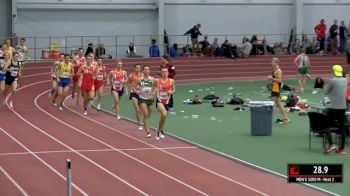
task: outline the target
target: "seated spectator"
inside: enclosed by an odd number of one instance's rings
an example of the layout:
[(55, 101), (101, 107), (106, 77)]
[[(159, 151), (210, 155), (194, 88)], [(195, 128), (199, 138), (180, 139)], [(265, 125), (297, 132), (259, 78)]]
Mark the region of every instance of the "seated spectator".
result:
[(217, 57), (218, 56), (220, 56), (220, 47), (218, 42), (218, 38), (215, 37), (212, 44), (210, 45), (210, 49), (211, 55), (213, 55)]
[(149, 51), (150, 57), (160, 57), (160, 50), (159, 48), (156, 44), (156, 40), (154, 39), (152, 39), (151, 44), (150, 48), (149, 46)]
[(242, 56), (243, 58), (247, 58), (250, 54), (252, 49), (252, 44), (250, 43), (248, 38), (244, 37), (243, 39), (242, 48)]
[(257, 35), (254, 34), (251, 38), (250, 41), (251, 45), (252, 43), (252, 48), (250, 56), (251, 55), (257, 55), (264, 54), (264, 48), (262, 44), (261, 44), (259, 39), (258, 41)]
[(231, 45), (228, 40), (225, 40), (223, 44), (221, 46), (221, 51), (223, 56), (229, 58), (234, 58), (233, 54), (232, 53)]
[(170, 57), (175, 58), (179, 55), (177, 53), (178, 45), (175, 43), (170, 47), (169, 52)]
[(204, 55), (208, 55), (208, 47), (210, 44), (208, 40), (208, 37), (206, 36), (204, 36), (204, 40), (200, 42), (199, 43), (200, 47), (201, 45), (201, 53)]
[(131, 41), (128, 47), (127, 54), (128, 57), (130, 57), (136, 56), (136, 48), (132, 42)]
[(282, 42), (278, 43), (276, 42), (273, 47), (273, 54), (276, 55), (282, 55), (283, 53), (283, 45), (282, 47), (283, 43)]
[(103, 44), (98, 44), (98, 46), (95, 51), (95, 55), (98, 59), (98, 57), (103, 58), (107, 57), (106, 56), (106, 52)]
[(89, 43), (85, 53), (85, 57), (86, 56), (91, 53), (94, 53), (93, 44), (94, 43)]

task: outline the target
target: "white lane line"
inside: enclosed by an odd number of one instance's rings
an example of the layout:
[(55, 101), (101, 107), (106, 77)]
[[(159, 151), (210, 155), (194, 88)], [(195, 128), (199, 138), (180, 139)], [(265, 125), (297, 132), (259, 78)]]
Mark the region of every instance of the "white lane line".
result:
[(43, 72), (43, 73), (29, 74), (22, 76), (20, 77), (23, 78), (32, 77), (44, 75), (50, 74), (50, 72)]
[[(268, 194), (262, 192), (251, 187), (247, 185), (232, 179), (228, 177), (215, 172), (197, 164), (184, 158), (177, 155), (169, 152), (158, 147), (148, 143), (144, 141), (127, 134), (119, 130), (99, 122), (87, 116), (85, 116), (75, 111), (68, 107), (66, 107), (66, 108), (82, 117), (87, 119), (98, 124), (107, 128), (113, 131), (121, 134), (132, 139), (140, 142), (157, 149), (165, 153), (181, 160), (192, 165), (201, 169), (207, 172), (217, 176), (234, 183), (244, 187), (257, 193), (261, 195), (267, 196)], [(44, 94), (48, 92), (49, 90), (42, 93), (43, 94)]]
[[(148, 194), (136, 187), (122, 178), (116, 175), (110, 171), (100, 165), (82, 154), (78, 152), (66, 144), (49, 134), (45, 132), (45, 131), (33, 124), (28, 120), (15, 111), (14, 109), (9, 107), (8, 103), (6, 103), (9, 109), (19, 118), (35, 129), (47, 136), (58, 143), (67, 148), (81, 157), (94, 165), (107, 173), (125, 184), (136, 191), (143, 195), (148, 195)], [(32, 85), (34, 85), (34, 83), (32, 84), (21, 88), (26, 88)], [(45, 92), (46, 93), (49, 91)]]
[[(52, 115), (48, 112), (39, 106), (37, 102), (38, 99), (45, 94), (46, 94), (51, 90), (47, 90), (40, 94), (36, 97), (34, 103), (37, 108), (52, 118), (61, 123), (82, 134), (116, 151), (137, 162), (161, 174), (185, 186), (189, 188), (194, 191), (203, 195), (209, 195), (202, 191), (178, 179), (154, 167), (146, 163), (141, 160), (122, 151), (117, 149), (114, 147), (88, 134), (87, 134), (81, 130), (67, 123)], [(159, 149), (158, 148), (154, 146), (151, 147)], [(50, 134), (44, 133), (48, 135)]]
[[(55, 151), (33, 151), (34, 154), (44, 154), (61, 153), (71, 153), (74, 151), (68, 150), (59, 150)], [(104, 149), (100, 149), (82, 150), (77, 150), (75, 151), (82, 152), (101, 152), (116, 151), (116, 150), (108, 148)], [(117, 150), (124, 151), (144, 151), (153, 150), (157, 150), (159, 149), (151, 148), (127, 148), (125, 149), (119, 149)], [(21, 155), (28, 155), (32, 154), (28, 152), (14, 152), (10, 153), (0, 153), (0, 156), (4, 156)], [(198, 148), (193, 146), (194, 147), (189, 146), (191, 147), (178, 147), (160, 148), (166, 150), (187, 149), (193, 149)]]
[[(46, 166), (60, 177), (65, 181), (66, 181), (66, 177), (65, 177), (55, 169), (49, 164), (45, 161), (35, 154), (28, 148), (14, 137), (3, 129), (4, 128), (0, 127), (0, 130), (4, 133), (14, 141), (28, 152), (37, 159), (41, 162)], [(86, 193), (74, 183), (72, 183), (73, 187), (75, 188), (81, 193), (86, 196), (88, 196), (88, 194)]]
[(7, 173), (5, 169), (3, 169), (0, 165), (0, 171), (13, 183), (24, 196), (28, 196), (28, 194), (15, 180)]

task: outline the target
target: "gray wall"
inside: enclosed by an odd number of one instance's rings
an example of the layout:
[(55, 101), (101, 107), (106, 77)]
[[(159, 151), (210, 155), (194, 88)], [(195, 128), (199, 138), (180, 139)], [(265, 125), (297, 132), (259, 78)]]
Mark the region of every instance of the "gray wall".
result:
[(11, 36), (12, 32), (11, 13), (12, 15), (11, 8), (11, 1), (7, 0), (0, 0), (0, 25), (1, 23), (0, 32), (0, 42), (1, 44), (4, 40), (4, 36), (5, 37)]
[[(109, 53), (115, 56), (117, 48), (118, 57), (125, 55), (126, 46), (116, 47), (107, 47), (116, 43), (126, 45), (133, 40), (138, 46), (138, 53), (147, 56), (147, 50), (151, 36), (126, 37), (121, 35), (157, 35), (158, 31), (158, 12), (156, 8), (156, 0), (17, 0), (18, 4), (15, 31), (17, 35), (26, 37), (37, 36), (75, 36), (80, 35), (93, 36), (104, 35), (111, 36), (99, 40), (95, 37), (86, 37), (82, 39), (78, 37), (66, 39), (62, 38), (54, 38), (50, 40), (43, 38), (36, 47), (43, 48), (48, 48), (50, 43), (56, 43), (69, 51), (71, 47), (86, 46), (88, 42), (99, 43), (104, 43)], [(265, 37), (270, 44), (277, 41), (288, 41), (290, 29), (295, 27), (295, 13), (294, 0), (165, 0), (165, 29), (169, 35), (181, 35), (195, 24), (199, 23), (203, 26), (201, 30), (204, 34), (217, 35), (221, 43), (225, 38), (233, 42), (241, 42), (243, 34), (257, 34), (262, 38), (264, 34), (276, 34)], [(326, 19), (329, 28), (334, 17), (341, 20), (349, 21), (350, 0), (304, 0), (303, 13), (303, 32), (307, 34), (313, 34), (313, 28), (322, 18)], [(189, 42), (188, 38), (183, 36), (172, 36), (170, 42), (185, 43)], [(240, 34), (236, 36), (226, 36), (224, 35)], [(120, 35), (117, 39), (113, 35)], [(28, 44), (35, 41), (29, 40)]]

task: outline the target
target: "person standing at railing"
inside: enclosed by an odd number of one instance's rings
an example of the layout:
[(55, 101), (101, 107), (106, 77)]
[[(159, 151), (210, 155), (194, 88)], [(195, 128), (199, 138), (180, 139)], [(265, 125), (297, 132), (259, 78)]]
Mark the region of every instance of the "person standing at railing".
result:
[(103, 44), (98, 44), (98, 46), (95, 51), (95, 56), (97, 57), (106, 58), (106, 51)]
[(333, 24), (330, 28), (329, 31), (331, 42), (331, 51), (333, 55), (336, 55), (337, 54), (338, 44), (338, 37), (337, 39), (338, 33), (338, 27), (337, 23), (338, 23), (337, 19), (335, 19), (333, 20)]
[(319, 50), (319, 54), (322, 55), (324, 54), (325, 42), (326, 33), (326, 29), (325, 20), (323, 19), (322, 18), (319, 24), (315, 26), (314, 30), (316, 34), (317, 38), (319, 42), (320, 47)]
[(127, 50), (127, 55), (128, 57), (132, 57), (136, 56), (136, 48), (133, 43), (134, 42), (130, 42), (130, 43)]
[(19, 54), (20, 55), (19, 60), (20, 65), (23, 66), (25, 62), (25, 61), (29, 60), (29, 55), (28, 57), (29, 51), (29, 50), (27, 46), (25, 44), (25, 40), (26, 42), (25, 38), (20, 38), (20, 44), (16, 46), (16, 50)]
[(156, 44), (156, 40), (154, 39), (151, 40), (151, 45), (149, 49), (149, 53), (150, 57), (160, 57), (160, 50), (158, 46)]
[(191, 35), (192, 49), (192, 53), (194, 56), (197, 51), (199, 46), (198, 37), (200, 35), (202, 35), (199, 29), (201, 28), (201, 24), (197, 24), (187, 31), (184, 35), (189, 35), (189, 34)]
[(347, 58), (347, 62), (349, 65), (350, 67), (350, 34), (347, 35), (346, 48)]
[(340, 53), (342, 53), (342, 55), (345, 51), (346, 37), (346, 33), (347, 29), (345, 25), (345, 23), (342, 19), (341, 24), (339, 27), (339, 40), (340, 44), (339, 49)]

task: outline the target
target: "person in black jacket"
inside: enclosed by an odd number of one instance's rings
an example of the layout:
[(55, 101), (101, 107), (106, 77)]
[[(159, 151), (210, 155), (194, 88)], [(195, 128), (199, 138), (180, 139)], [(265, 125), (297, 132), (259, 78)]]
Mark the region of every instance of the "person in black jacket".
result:
[(338, 27), (337, 23), (338, 23), (337, 19), (334, 19), (333, 24), (330, 28), (329, 31), (331, 42), (331, 51), (333, 55), (336, 55), (337, 54), (338, 46), (338, 38), (337, 40), (338, 32)]
[(94, 43), (89, 43), (85, 53), (85, 57), (86, 56), (90, 53), (94, 53), (93, 44)]
[(193, 55), (197, 52), (199, 43), (198, 42), (198, 36), (201, 35), (202, 35), (200, 31), (199, 30), (201, 26), (201, 24), (197, 24), (187, 31), (184, 35), (188, 35), (189, 34), (191, 35), (192, 47), (192, 53)]

